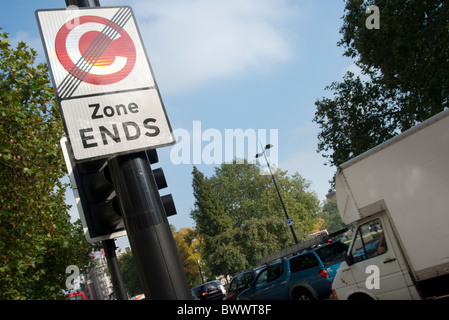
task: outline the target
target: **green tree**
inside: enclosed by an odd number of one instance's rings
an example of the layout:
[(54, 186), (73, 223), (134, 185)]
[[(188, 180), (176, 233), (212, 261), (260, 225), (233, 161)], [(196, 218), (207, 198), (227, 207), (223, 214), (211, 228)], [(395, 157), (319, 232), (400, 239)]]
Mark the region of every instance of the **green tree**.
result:
[(202, 240), (200, 246), (201, 255), (207, 262), (207, 258), (211, 255), (215, 249), (212, 240), (215, 236), (231, 228), (231, 223), (229, 217), (225, 215), (223, 203), (218, 198), (212, 187), (211, 181), (194, 166), (192, 173), (193, 175), (193, 188), (194, 196), (196, 200), (194, 209), (191, 212), (191, 217), (196, 223), (196, 229)]
[[(241, 162), (225, 163), (215, 169), (215, 173), (210, 179), (214, 193), (224, 208), (223, 214), (232, 228), (240, 226), (250, 218), (259, 218), (275, 216), (285, 222), (285, 215), (271, 177), (267, 172), (262, 172), (259, 164), (251, 164), (245, 160)], [(287, 171), (276, 169), (275, 177), (283, 200), (286, 206), (289, 216), (295, 220), (295, 230), (301, 234), (307, 234), (311, 229), (314, 223), (315, 214), (319, 206), (316, 194), (309, 190), (311, 184), (297, 173), (289, 175)]]
[[(325, 88), (333, 93), (333, 97), (324, 97), (315, 103), (317, 107), (314, 120), (320, 127), (318, 150), (326, 157), (331, 165), (337, 166), (355, 156), (383, 142), (401, 132), (432, 116), (448, 107), (449, 83), (449, 3), (445, 1), (401, 0), (348, 0), (346, 4), (341, 31), (342, 37), (338, 45), (345, 49), (345, 55), (354, 59), (364, 77), (357, 77), (349, 72), (345, 75), (342, 82), (335, 82)], [(369, 5), (377, 5), (380, 10), (380, 29), (369, 29), (365, 27), (365, 22), (369, 15), (365, 11)]]
[[(260, 174), (260, 166), (256, 164), (251, 164), (246, 161), (242, 163), (233, 163), (223, 164), (215, 169), (215, 174), (209, 178), (205, 177), (196, 167), (193, 171), (193, 186), (196, 202), (191, 214), (196, 223), (196, 230), (204, 238), (201, 250), (202, 257), (205, 261), (211, 275), (231, 275), (238, 271), (249, 267), (255, 264), (257, 260), (272, 252), (293, 244), (293, 240), (290, 229), (285, 225), (285, 215), (270, 175)], [(308, 190), (311, 185), (297, 173), (290, 175), (285, 171), (277, 170), (276, 179), (289, 215), (295, 222), (294, 228), (297, 236), (300, 240), (306, 237), (312, 231), (317, 220), (317, 213), (319, 209), (319, 202), (315, 193)]]
[(225, 209), (223, 204), (217, 196), (211, 184), (211, 180), (206, 177), (195, 166), (192, 173), (193, 175), (193, 189), (195, 200), (195, 209), (191, 211), (191, 216), (197, 223), (197, 230), (204, 238), (214, 237), (217, 233), (221, 233), (230, 228), (230, 221), (229, 217), (225, 215)]
[(122, 273), (124, 283), (129, 295), (132, 297), (143, 293), (143, 290), (140, 281), (139, 277), (133, 257), (132, 251), (128, 249), (128, 251), (121, 255), (118, 259), (121, 273)]
[(336, 197), (334, 196), (326, 201), (323, 206), (323, 208), (319, 215), (324, 221), (323, 227), (329, 231), (329, 233), (335, 232), (344, 228), (347, 227), (342, 220), (340, 215), (338, 209), (336, 201)]
[(208, 262), (208, 267), (212, 270), (215, 275), (234, 275), (238, 272), (256, 266), (257, 261), (275, 251), (292, 245), (292, 236), (290, 232), (286, 227), (285, 221), (276, 217), (264, 217), (262, 218), (250, 218), (240, 226), (218, 235), (211, 240), (214, 242), (214, 250), (210, 256)]
[[(405, 129), (441, 111), (448, 106), (449, 86), (449, 28), (449, 3), (443, 0), (352, 0), (346, 2), (344, 23), (341, 29), (342, 38), (338, 45), (345, 47), (345, 55), (357, 59), (357, 64), (365, 73), (375, 75), (388, 88), (393, 88), (398, 91), (402, 112), (402, 117), (397, 117), (401, 127)], [(364, 27), (368, 15), (365, 11), (366, 7), (372, 4), (377, 5), (380, 11), (380, 29), (372, 30)]]
[(337, 166), (358, 155), (393, 137), (397, 132), (398, 123), (396, 117), (401, 108), (387, 90), (382, 90), (382, 86), (375, 82), (362, 81), (360, 77), (348, 72), (344, 77), (342, 82), (334, 82), (325, 89), (334, 92), (333, 98), (323, 98), (315, 103), (317, 107), (314, 120), (319, 125), (321, 130), (318, 135), (318, 150), (333, 166)]
[(199, 242), (196, 231), (190, 228), (183, 227), (178, 231), (174, 231), (173, 234), (180, 257), (189, 283), (193, 286), (201, 283), (201, 277), (199, 271), (200, 270), (201, 256), (199, 250), (197, 250)]
[(66, 186), (60, 180), (65, 174), (65, 167), (59, 140), (63, 134), (63, 130), (58, 109), (56, 105), (46, 65), (42, 64), (35, 65), (36, 52), (21, 41), (15, 49), (8, 44), (7, 33), (1, 33), (0, 38), (0, 211), (0, 299), (47, 299), (62, 298), (62, 289), (65, 289), (66, 267), (70, 265), (77, 265), (82, 273), (89, 262), (89, 253), (93, 247), (85, 241), (80, 223), (71, 224), (64, 196)]

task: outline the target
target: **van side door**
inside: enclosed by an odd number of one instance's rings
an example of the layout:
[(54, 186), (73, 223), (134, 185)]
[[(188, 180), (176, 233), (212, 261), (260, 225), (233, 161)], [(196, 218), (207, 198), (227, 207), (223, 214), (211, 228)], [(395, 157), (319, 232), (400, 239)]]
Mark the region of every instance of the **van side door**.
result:
[(385, 215), (378, 215), (376, 218), (363, 222), (357, 229), (350, 251), (350, 258), (353, 263), (350, 267), (352, 274), (357, 286), (358, 292), (363, 292), (374, 298), (383, 299), (412, 299), (399, 262), (400, 256), (398, 256), (397, 248), (392, 230)]

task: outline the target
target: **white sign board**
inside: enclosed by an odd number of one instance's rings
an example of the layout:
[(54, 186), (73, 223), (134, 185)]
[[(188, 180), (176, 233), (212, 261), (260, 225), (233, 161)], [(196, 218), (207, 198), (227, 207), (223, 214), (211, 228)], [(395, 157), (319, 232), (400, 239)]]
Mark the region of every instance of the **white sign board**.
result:
[(74, 10), (61, 9), (35, 11), (51, 72), (54, 86), (64, 123), (76, 160), (85, 160), (132, 152), (174, 144), (175, 140), (137, 27), (131, 7), (102, 7), (100, 8), (85, 8)]

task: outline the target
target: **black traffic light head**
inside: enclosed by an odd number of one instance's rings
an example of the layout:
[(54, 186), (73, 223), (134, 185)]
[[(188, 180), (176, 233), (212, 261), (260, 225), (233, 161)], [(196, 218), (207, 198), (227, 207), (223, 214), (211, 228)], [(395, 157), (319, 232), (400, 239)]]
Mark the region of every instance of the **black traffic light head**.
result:
[(90, 161), (79, 163), (75, 162), (71, 153), (71, 147), (64, 137), (61, 141), (65, 159), (78, 207), (79, 214), (82, 221), (85, 232), (86, 239), (90, 242), (95, 242), (118, 237), (126, 235), (124, 225), (119, 206), (108, 168), (107, 160), (103, 159)]
[(115, 232), (124, 230), (123, 220), (120, 211), (119, 205), (108, 169), (108, 165), (106, 160), (95, 160), (89, 162), (77, 163), (73, 169), (76, 182), (79, 188), (78, 190), (83, 207), (91, 238), (109, 236)]
[[(161, 196), (161, 200), (167, 217), (169, 216), (176, 215), (177, 213), (173, 198), (171, 194)], [(152, 170), (153, 176), (157, 186), (159, 190), (167, 187), (167, 183), (162, 168), (159, 168)], [(146, 152), (149, 163), (152, 164), (156, 163), (159, 161), (157, 153), (155, 149), (151, 149)]]

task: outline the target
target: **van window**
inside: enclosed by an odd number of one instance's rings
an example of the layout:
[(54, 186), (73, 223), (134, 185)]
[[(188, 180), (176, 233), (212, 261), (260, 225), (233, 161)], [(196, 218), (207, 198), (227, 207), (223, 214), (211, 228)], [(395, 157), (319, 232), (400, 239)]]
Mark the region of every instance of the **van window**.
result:
[(379, 255), (383, 254), (388, 250), (382, 226), (380, 219), (375, 219), (360, 226), (357, 232), (355, 241), (352, 248), (351, 253), (354, 259), (354, 263), (375, 257)]
[(290, 269), (292, 274), (306, 269), (314, 267), (319, 265), (319, 262), (315, 255), (311, 254), (306, 254), (290, 259)]

